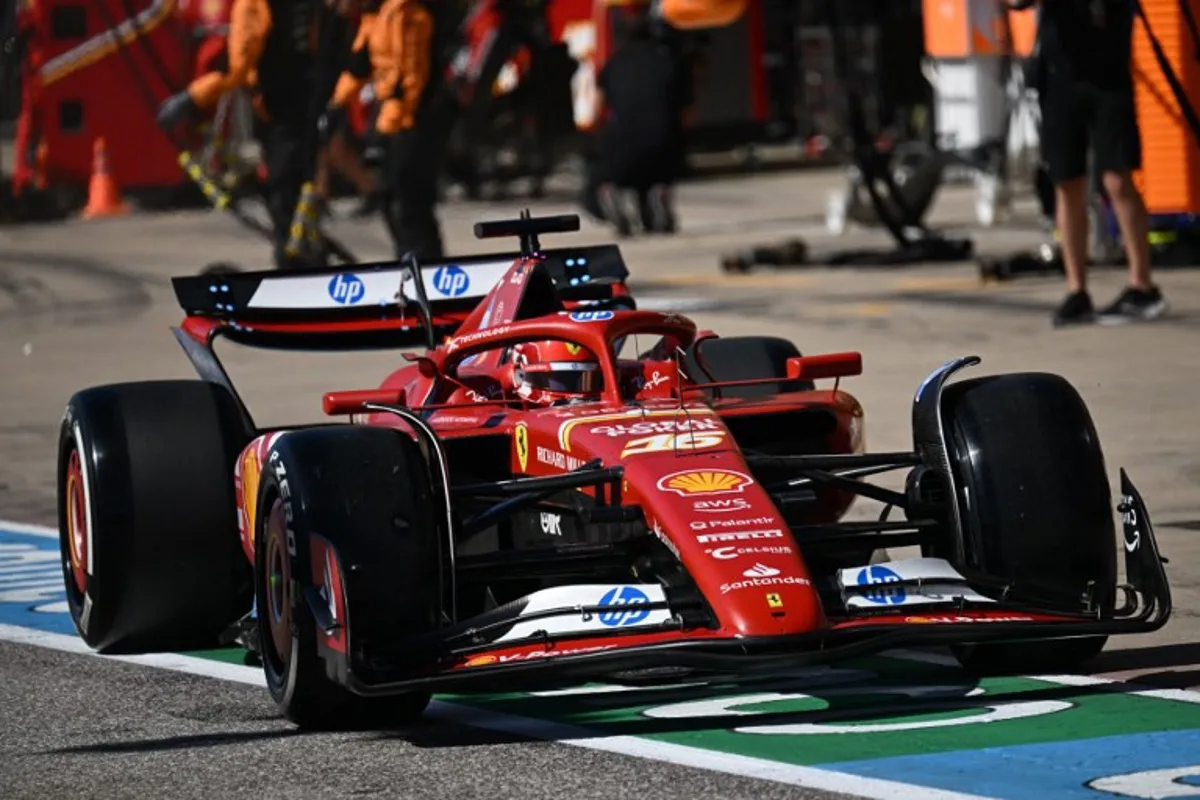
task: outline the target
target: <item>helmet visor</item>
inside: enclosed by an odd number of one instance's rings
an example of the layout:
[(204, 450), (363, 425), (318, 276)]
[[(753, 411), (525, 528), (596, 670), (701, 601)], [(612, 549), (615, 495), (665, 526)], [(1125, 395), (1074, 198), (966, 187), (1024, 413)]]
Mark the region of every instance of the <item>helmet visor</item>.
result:
[(545, 362), (545, 370), (526, 372), (526, 380), (533, 386), (540, 389), (553, 392), (577, 394), (596, 394), (601, 390), (602, 376), (598, 362)]

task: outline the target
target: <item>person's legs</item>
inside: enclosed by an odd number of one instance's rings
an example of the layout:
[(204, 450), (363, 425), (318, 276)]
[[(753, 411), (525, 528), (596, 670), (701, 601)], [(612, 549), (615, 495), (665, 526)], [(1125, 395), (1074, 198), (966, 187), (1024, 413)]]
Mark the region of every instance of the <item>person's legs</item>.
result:
[(1042, 127), (1040, 140), (1043, 162), (1055, 189), (1056, 220), (1060, 235), (1068, 294), (1054, 315), (1054, 324), (1061, 325), (1094, 321), (1094, 308), (1087, 290), (1087, 243), (1086, 180), (1088, 136), (1087, 120), (1091, 110), (1088, 98), (1078, 85), (1062, 77), (1046, 80), (1040, 96)]
[(669, 183), (657, 182), (651, 185), (643, 187), (638, 190), (638, 197), (639, 209), (644, 230), (648, 232), (670, 234), (676, 232), (676, 220), (673, 208), (672, 187)]
[(622, 202), (621, 188), (634, 186), (637, 182), (637, 160), (631, 157), (630, 148), (620, 135), (610, 129), (606, 129), (602, 132), (599, 152), (600, 160), (595, 192), (596, 204), (601, 213), (602, 218), (615, 227), (618, 236), (625, 237), (632, 235), (633, 227)]
[(366, 166), (359, 152), (352, 143), (349, 135), (344, 130), (333, 137), (328, 148), (329, 166), (347, 179), (354, 185), (361, 202), (360, 206), (354, 211), (354, 216), (359, 217), (370, 215), (379, 210), (381, 195), (375, 176)]
[(1137, 122), (1133, 87), (1128, 85), (1099, 92), (1092, 134), (1097, 165), (1120, 227), (1128, 265), (1128, 286), (1111, 304), (1100, 312), (1100, 321), (1108, 323), (1140, 319), (1154, 319), (1166, 313), (1167, 304), (1160, 291), (1152, 282), (1148, 233), (1148, 215), (1142, 196), (1133, 181), (1132, 173), (1141, 167), (1141, 140)]
[(614, 182), (603, 182), (596, 188), (596, 201), (604, 219), (614, 226), (618, 236), (623, 238), (632, 235), (633, 231), (632, 223), (625, 211), (620, 190)]
[(1148, 238), (1148, 214), (1141, 194), (1134, 183), (1132, 174), (1128, 171), (1114, 172), (1103, 172), (1102, 180), (1122, 232), (1123, 243), (1128, 263), (1128, 280), (1131, 287), (1145, 291), (1152, 287), (1151, 280), (1150, 252)]
[(292, 221), (304, 181), (303, 140), (300, 128), (285, 121), (260, 124), (257, 131), (266, 167), (265, 199), (273, 231), (273, 251), (274, 263), (277, 269), (293, 269), (302, 265), (287, 255), (286, 248)]
[(401, 132), (392, 137), (385, 181), (386, 202), (385, 219), (392, 237), (397, 258), (411, 251), (421, 260), (434, 260), (443, 257), (443, 246), (440, 228), (436, 215), (438, 164), (437, 153), (431, 151), (427, 140), (416, 129)]
[(1082, 176), (1057, 183), (1055, 187), (1056, 224), (1060, 232), (1068, 292), (1073, 293), (1084, 293), (1088, 292), (1087, 279), (1087, 241), (1088, 229), (1087, 206), (1087, 180)]

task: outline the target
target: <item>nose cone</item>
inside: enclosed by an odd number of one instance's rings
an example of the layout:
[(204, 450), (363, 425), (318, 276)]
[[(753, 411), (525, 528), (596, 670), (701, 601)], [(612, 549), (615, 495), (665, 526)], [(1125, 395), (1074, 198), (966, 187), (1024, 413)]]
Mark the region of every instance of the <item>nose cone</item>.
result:
[(655, 533), (675, 551), (716, 615), (723, 629), (744, 636), (768, 636), (808, 632), (825, 626), (825, 618), (812, 578), (790, 531), (769, 495), (750, 473), (740, 455), (733, 451), (686, 458), (645, 458), (625, 463), (631, 486), (652, 487), (642, 495), (641, 502)]

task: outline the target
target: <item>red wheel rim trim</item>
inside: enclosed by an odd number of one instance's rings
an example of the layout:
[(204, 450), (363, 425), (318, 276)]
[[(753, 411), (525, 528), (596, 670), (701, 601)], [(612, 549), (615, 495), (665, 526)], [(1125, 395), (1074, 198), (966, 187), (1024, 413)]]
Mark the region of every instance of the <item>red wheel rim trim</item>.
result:
[(68, 546), (72, 578), (78, 592), (82, 594), (87, 592), (88, 539), (87, 518), (87, 501), (84, 485), (81, 460), (78, 449), (71, 451), (67, 473), (67, 526)]

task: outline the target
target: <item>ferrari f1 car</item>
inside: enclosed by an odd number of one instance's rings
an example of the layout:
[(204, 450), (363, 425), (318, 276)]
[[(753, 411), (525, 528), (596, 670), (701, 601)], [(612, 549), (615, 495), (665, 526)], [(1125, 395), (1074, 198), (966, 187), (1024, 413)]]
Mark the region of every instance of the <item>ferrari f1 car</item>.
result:
[[(100, 386), (73, 395), (62, 423), (58, 471), (62, 560), (68, 603), (80, 637), (103, 654), (240, 646), (263, 668), (270, 693), (288, 718), (305, 727), (342, 727), (418, 718), (435, 692), (742, 674), (845, 659), (897, 646), (949, 645), (969, 670), (1065, 669), (1097, 653), (1110, 635), (1158, 630), (1172, 613), (1169, 586), (1144, 502), (1122, 469), (1119, 538), (1105, 462), (1089, 412), (1071, 384), (1053, 374), (1019, 373), (950, 380), (978, 357), (949, 360), (922, 380), (912, 401), (912, 450), (867, 452), (862, 406), (840, 383), (863, 370), (858, 352), (805, 355), (787, 340), (761, 336), (721, 337), (679, 314), (640, 310), (626, 283), (627, 271), (616, 246), (542, 249), (540, 235), (578, 229), (578, 216), (534, 218), (477, 223), (476, 236), (519, 236), (520, 252), (425, 265), (408, 260), (313, 273), (262, 272), (175, 278), (174, 289), (186, 316), (175, 334), (200, 378)], [(218, 336), (260, 348), (412, 348), (377, 387), (325, 393), (328, 423), (259, 429), (213, 351)], [(881, 503), (881, 514), (846, 518), (853, 503)], [(866, 479), (896, 469), (907, 477), (889, 488)], [(902, 548), (920, 555), (888, 561), (877, 554)]]

